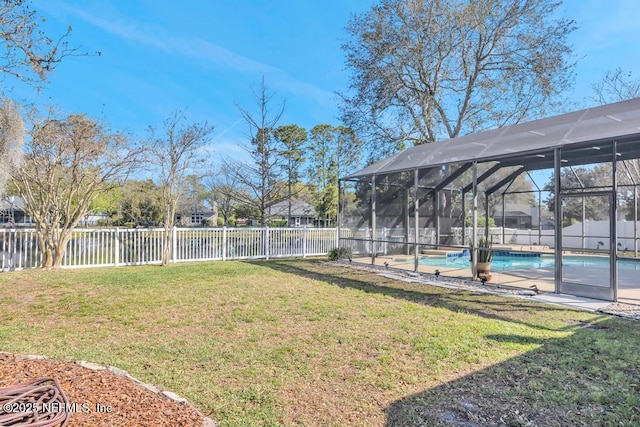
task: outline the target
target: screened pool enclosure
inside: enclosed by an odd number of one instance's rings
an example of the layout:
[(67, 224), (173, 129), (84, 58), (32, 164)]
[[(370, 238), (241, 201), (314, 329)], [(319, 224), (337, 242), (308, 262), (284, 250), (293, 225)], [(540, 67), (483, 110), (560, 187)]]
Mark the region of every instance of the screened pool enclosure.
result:
[[(478, 262), (489, 251), (493, 256), (491, 273), (480, 276), (489, 282), (616, 301), (620, 299), (640, 301), (640, 277), (638, 217), (638, 186), (640, 179), (640, 99), (625, 101), (410, 148), (343, 178), (340, 183), (340, 246), (352, 249), (352, 261), (445, 276), (478, 278)], [(482, 241), (492, 242), (490, 250)]]

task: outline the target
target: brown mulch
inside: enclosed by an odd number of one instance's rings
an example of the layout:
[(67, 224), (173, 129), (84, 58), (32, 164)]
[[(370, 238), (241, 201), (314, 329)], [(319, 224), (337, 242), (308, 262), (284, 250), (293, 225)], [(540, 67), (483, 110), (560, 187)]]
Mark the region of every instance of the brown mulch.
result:
[[(57, 378), (71, 405), (75, 404), (77, 411), (69, 413), (68, 427), (93, 426), (97, 427), (126, 426), (146, 426), (150, 427), (169, 426), (203, 426), (203, 417), (197, 411), (187, 404), (176, 402), (161, 394), (154, 393), (125, 377), (120, 377), (107, 370), (95, 370), (86, 368), (72, 362), (59, 362), (46, 359), (29, 359), (9, 353), (0, 353), (0, 389), (21, 383), (29, 382), (42, 378), (52, 377)], [(100, 408), (109, 412), (96, 412)]]

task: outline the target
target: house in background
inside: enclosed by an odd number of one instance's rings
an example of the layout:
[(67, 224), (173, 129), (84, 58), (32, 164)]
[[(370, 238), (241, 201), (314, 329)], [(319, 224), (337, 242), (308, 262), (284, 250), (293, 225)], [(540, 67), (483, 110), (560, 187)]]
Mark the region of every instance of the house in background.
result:
[[(7, 196), (0, 200), (0, 226), (9, 227), (29, 227), (34, 226), (33, 219), (26, 213), (25, 202), (20, 196)], [(109, 221), (109, 214), (104, 213), (88, 212), (78, 224), (79, 227), (88, 227), (102, 225)]]
[(495, 212), (493, 217), (497, 227), (513, 228), (518, 229), (531, 229), (535, 227), (537, 228), (539, 223), (538, 207), (519, 204), (505, 204), (504, 225), (503, 222), (503, 215), (501, 206)]
[[(286, 201), (280, 202), (273, 205), (268, 208), (268, 215), (271, 220), (278, 219), (287, 221), (287, 227), (313, 227), (316, 216), (314, 207), (308, 203), (300, 200), (290, 201)], [(289, 216), (289, 203), (291, 203), (291, 213)]]
[(185, 201), (179, 203), (175, 219), (176, 225), (181, 226), (216, 226), (218, 217), (217, 208), (211, 208), (205, 207), (202, 203), (195, 201)]
[(110, 220), (110, 215), (107, 213), (92, 212), (88, 212), (78, 224), (81, 227), (91, 227), (108, 225)]
[(6, 196), (0, 200), (0, 226), (10, 227), (19, 226), (33, 226), (33, 219), (26, 213), (25, 208), (26, 206), (24, 200), (18, 196)]

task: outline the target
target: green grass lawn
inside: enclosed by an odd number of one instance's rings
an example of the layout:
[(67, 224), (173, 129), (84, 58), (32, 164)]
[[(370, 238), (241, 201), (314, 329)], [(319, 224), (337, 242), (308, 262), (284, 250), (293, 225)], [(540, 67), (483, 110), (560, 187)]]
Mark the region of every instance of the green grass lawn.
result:
[(236, 425), (426, 425), (430, 426), (483, 425), (532, 426), (579, 425), (625, 426), (640, 425), (640, 324), (632, 321), (507, 298), (394, 281), (368, 272), (310, 260), (199, 263), (159, 266), (0, 273), (0, 350), (43, 355), (60, 360), (87, 360), (126, 369), (135, 377), (182, 395), (223, 426)]

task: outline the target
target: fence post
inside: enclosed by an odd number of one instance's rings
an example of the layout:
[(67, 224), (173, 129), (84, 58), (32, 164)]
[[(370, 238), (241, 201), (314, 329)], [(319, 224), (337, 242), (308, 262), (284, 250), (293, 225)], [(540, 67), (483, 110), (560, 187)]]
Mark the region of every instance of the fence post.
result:
[(270, 254), (270, 231), (268, 225), (264, 230), (265, 234), (264, 243), (264, 249), (266, 258), (268, 261)]
[(115, 240), (114, 261), (114, 266), (117, 267), (119, 266), (120, 248), (119, 228), (115, 226), (115, 237), (114, 242)]
[(2, 233), (2, 257), (1, 261), (0, 270), (4, 271), (5, 267), (5, 263), (6, 243), (6, 229), (2, 228), (4, 229), (1, 229)]
[(303, 229), (302, 242), (302, 254), (303, 258), (306, 258), (307, 246), (307, 229), (306, 225)]
[(177, 226), (176, 228), (174, 224), (172, 231), (173, 235), (172, 236), (172, 263), (176, 263), (177, 257)]
[(223, 226), (222, 243), (222, 260), (224, 261), (226, 260), (227, 250), (227, 227), (225, 226)]

